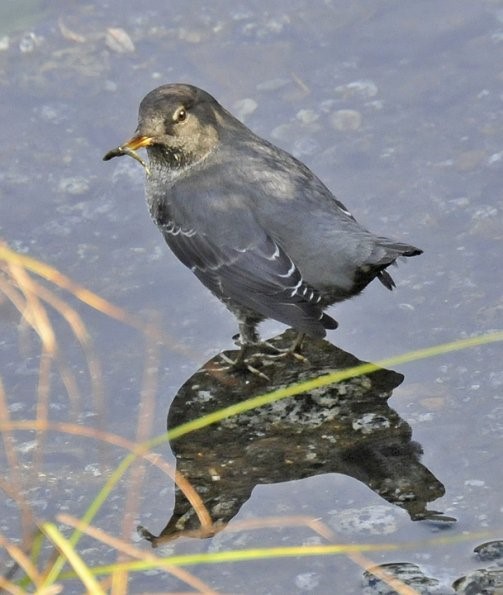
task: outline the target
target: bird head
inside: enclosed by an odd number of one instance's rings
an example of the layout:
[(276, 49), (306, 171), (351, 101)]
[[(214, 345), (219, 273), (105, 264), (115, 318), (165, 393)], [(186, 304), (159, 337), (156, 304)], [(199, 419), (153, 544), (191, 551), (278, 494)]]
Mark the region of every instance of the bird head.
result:
[(137, 129), (133, 137), (123, 144), (104, 155), (104, 160), (127, 154), (142, 162), (136, 152), (139, 148), (146, 148), (151, 162), (164, 164), (171, 168), (178, 168), (188, 166), (203, 159), (217, 146), (220, 136), (219, 132), (225, 111), (211, 95), (196, 87), (185, 84), (169, 84), (158, 87), (146, 95), (140, 104)]

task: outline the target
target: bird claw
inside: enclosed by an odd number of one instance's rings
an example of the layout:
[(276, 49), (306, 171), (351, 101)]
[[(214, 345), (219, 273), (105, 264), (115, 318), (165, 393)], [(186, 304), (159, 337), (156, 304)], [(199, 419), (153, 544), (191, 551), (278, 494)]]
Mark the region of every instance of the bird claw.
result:
[(277, 359), (282, 358), (288, 356), (292, 356), (300, 362), (309, 363), (307, 358), (296, 350), (300, 347), (295, 344), (287, 348), (280, 348), (265, 340), (264, 345), (268, 348), (275, 352), (273, 353), (263, 353), (264, 357), (271, 359)]
[(214, 371), (224, 372), (246, 370), (255, 375), (265, 380), (270, 381), (269, 377), (258, 369), (250, 364), (246, 358), (238, 357), (234, 360), (229, 357), (223, 353), (219, 354), (220, 359), (224, 361), (226, 365), (216, 368), (211, 369)]
[(292, 344), (286, 348), (281, 348), (267, 341), (263, 343), (275, 353), (265, 355), (270, 359), (276, 359), (287, 356), (292, 356), (299, 361), (305, 363), (309, 363), (307, 358), (300, 353), (300, 351), (305, 334), (299, 333)]
[[(220, 367), (212, 367), (212, 371), (225, 373), (239, 371), (247, 371), (261, 378), (270, 382), (270, 378), (252, 363), (257, 360), (260, 364), (272, 365), (272, 361), (289, 356), (293, 356), (298, 361), (304, 363), (309, 363), (308, 359), (299, 352), (303, 341), (304, 336), (301, 332), (289, 347), (283, 348), (277, 346), (270, 342), (248, 341), (243, 341), (241, 334), (236, 335), (233, 339), (240, 347), (240, 351), (234, 360), (224, 353), (219, 353), (219, 358), (223, 361), (225, 365)], [(265, 347), (268, 351), (260, 349)]]

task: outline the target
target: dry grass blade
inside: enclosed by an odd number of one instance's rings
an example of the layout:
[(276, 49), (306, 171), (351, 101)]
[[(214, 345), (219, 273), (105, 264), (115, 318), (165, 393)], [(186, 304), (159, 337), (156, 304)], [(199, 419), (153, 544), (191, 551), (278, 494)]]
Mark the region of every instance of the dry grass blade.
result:
[(77, 385), (74, 377), (70, 370), (61, 359), (55, 334), (47, 312), (39, 297), (39, 287), (33, 281), (22, 267), (10, 264), (8, 268), (12, 281), (16, 283), (17, 291), (11, 286), (3, 284), (2, 289), (4, 293), (19, 311), (26, 322), (38, 335), (42, 344), (42, 354), (40, 361), (38, 392), (38, 414), (43, 418), (47, 417), (48, 399), (50, 384), (51, 359), (57, 359), (62, 379), (66, 387), (71, 402), (75, 405), (78, 395)]
[(208, 585), (184, 569), (170, 565), (169, 563), (150, 552), (146, 552), (134, 547), (130, 543), (112, 536), (97, 528), (83, 524), (80, 520), (66, 514), (61, 514), (57, 516), (57, 520), (77, 529), (103, 543), (132, 558), (143, 560), (154, 560), (159, 564), (159, 568), (168, 572), (195, 589), (203, 593), (216, 594)]
[[(89, 373), (89, 377), (92, 385), (92, 393), (95, 400), (95, 407), (100, 414), (103, 401), (103, 387), (102, 372), (100, 363), (94, 352), (92, 342), (90, 337), (80, 315), (63, 300), (45, 287), (38, 283), (34, 283), (33, 286), (35, 293), (48, 304), (59, 314), (64, 318), (78, 341), (84, 353), (86, 360)], [(61, 376), (70, 397), (73, 395), (79, 396), (78, 387), (74, 377), (67, 366), (62, 365), (60, 371)], [(61, 357), (58, 357), (58, 362), (62, 363)]]
[[(39, 364), (37, 410), (37, 418), (45, 421), (48, 417), (50, 386), (50, 378), (52, 366), (52, 360), (58, 356), (58, 346), (53, 328), (46, 310), (37, 294), (32, 280), (23, 267), (13, 263), (9, 263), (8, 268), (10, 275), (24, 296), (25, 302), (24, 307), (21, 311), (23, 317), (38, 335), (41, 341), (42, 349)], [(41, 433), (36, 437), (39, 444), (35, 452), (36, 462), (40, 466), (42, 454), (44, 450), (44, 437)]]
[[(118, 555), (117, 564), (101, 568), (108, 588), (114, 593), (126, 593), (129, 572), (161, 568), (200, 592), (215, 593), (209, 586), (176, 564), (202, 564), (206, 560), (180, 556), (163, 559), (134, 547), (124, 539), (111, 536), (90, 524), (96, 513), (128, 470), (130, 474), (122, 534), (129, 537), (145, 475), (144, 462), (149, 462), (173, 479), (197, 513), (202, 528), (193, 535), (204, 536), (212, 535), (216, 529), (202, 499), (183, 475), (149, 449), (166, 441), (167, 434), (146, 442), (151, 432), (158, 382), (160, 342), (172, 346), (158, 330), (159, 324), (147, 324), (75, 283), (51, 267), (25, 256), (19, 255), (0, 243), (0, 290), (14, 305), (22, 315), (27, 328), (33, 328), (42, 343), (39, 374), (37, 420), (12, 421), (8, 412), (6, 396), (0, 381), (0, 430), (3, 434), (3, 444), (11, 474), (7, 481), (0, 479), (0, 488), (17, 503), (21, 511), (25, 535), (35, 521), (28, 505), (22, 498), (23, 480), (20, 476), (13, 431), (36, 430), (40, 439), (45, 438), (48, 431), (57, 431), (108, 443), (128, 451), (90, 506), (83, 522), (67, 515), (59, 515), (59, 520), (115, 549)], [(76, 424), (49, 421), (48, 412), (52, 366), (58, 365), (61, 378), (71, 399), (78, 394), (77, 381), (62, 360), (57, 336), (51, 324), (53, 310), (65, 320), (84, 352), (95, 395), (102, 394), (101, 366), (94, 354), (90, 337), (80, 315), (41, 281), (36, 281), (28, 272), (33, 272), (59, 287), (71, 292), (75, 297), (93, 308), (142, 332), (147, 342), (147, 352), (135, 442), (109, 432)], [(400, 595), (417, 595), (416, 591), (377, 566), (366, 555), (371, 551), (377, 551), (378, 547), (339, 544), (335, 533), (325, 524), (314, 518), (294, 516), (281, 518), (270, 518), (234, 523), (227, 527), (228, 532), (276, 527), (304, 526), (328, 542), (318, 549), (301, 546), (230, 552), (228, 558), (217, 556), (209, 562), (215, 563), (303, 555), (343, 555), (387, 584)], [(236, 406), (232, 406), (174, 429), (169, 436), (180, 436), (226, 418), (285, 397), (342, 380), (344, 374), (370, 372), (374, 367), (410, 361), (477, 345), (476, 339), (471, 339), (426, 349), (394, 358), (314, 379), (245, 401)], [(67, 541), (54, 526), (47, 524), (43, 527), (62, 553), (63, 565), (69, 558), (89, 591), (98, 592), (104, 588), (80, 559), (76, 549), (79, 537), (76, 533)], [(44, 578), (26, 554), (30, 548), (15, 546), (0, 538), (0, 544), (40, 592), (55, 592), (62, 587), (54, 583), (44, 588)], [(46, 575), (47, 585), (64, 577), (60, 569)], [(9, 592), (18, 593), (20, 589), (6, 578), (0, 584)], [(486, 336), (486, 343), (503, 339), (503, 333)], [(401, 550), (399, 544), (383, 544), (383, 549)], [(141, 567), (141, 561), (156, 563), (149, 568)], [(136, 567), (123, 562), (125, 558), (134, 559)], [(186, 353), (181, 347), (174, 347), (178, 351)]]
[[(49, 281), (56, 286), (68, 291), (78, 299), (92, 308), (110, 317), (136, 329), (146, 336), (160, 341), (173, 352), (178, 353), (195, 362), (200, 362), (200, 357), (177, 340), (161, 330), (159, 326), (147, 323), (123, 309), (112, 304), (103, 298), (85, 288), (61, 273), (56, 269), (31, 257), (17, 253), (9, 249), (6, 244), (0, 241), (0, 262), (5, 261), (7, 267), (16, 266), (23, 270), (30, 271)], [(86, 355), (91, 379), (96, 379), (97, 386), (94, 392), (95, 396), (101, 394), (100, 372), (96, 370), (98, 363), (86, 347), (90, 344), (86, 338), (85, 328), (75, 311), (46, 288), (39, 284), (36, 284), (45, 300), (53, 306), (67, 321), (76, 335)], [(0, 278), (0, 292), (4, 292), (16, 306), (20, 312), (24, 312), (26, 305), (16, 296), (11, 287)], [(234, 380), (217, 369), (208, 371), (217, 378), (223, 384), (234, 384)], [(71, 388), (76, 388), (76, 383), (72, 383), (66, 367), (61, 373), (63, 381), (67, 386), (68, 393), (72, 395)], [(100, 399), (96, 397), (97, 402), (100, 403)]]
[(88, 592), (97, 595), (105, 595), (105, 591), (101, 587), (81, 558), (77, 553), (70, 543), (52, 523), (45, 523), (40, 527), (47, 536), (56, 546), (64, 556), (68, 562), (73, 568), (85, 586)]
[(11, 277), (24, 296), (25, 300), (24, 306), (21, 311), (22, 315), (31, 327), (36, 331), (49, 354), (55, 356), (57, 352), (57, 344), (55, 334), (46, 311), (38, 297), (33, 281), (24, 268), (16, 263), (8, 263), (8, 270)]
[(0, 546), (4, 548), (11, 558), (27, 575), (37, 588), (41, 583), (42, 579), (41, 575), (31, 560), (22, 548), (12, 543), (2, 536), (0, 534)]
[(32, 540), (31, 535), (32, 537), (33, 528), (37, 526), (31, 508), (24, 498), (18, 485), (6, 481), (0, 480), (0, 490), (17, 505), (20, 512), (22, 531), (22, 541), (24, 549), (28, 552)]
[(0, 588), (7, 593), (14, 595), (24, 595), (25, 591), (22, 589), (18, 587), (13, 583), (6, 579), (0, 576)]
[[(159, 344), (151, 337), (147, 335), (146, 356), (137, 422), (136, 439), (137, 443), (145, 442), (151, 434), (155, 411), (155, 401), (157, 390), (159, 370)], [(140, 502), (140, 489), (143, 485), (145, 477), (145, 468), (144, 461), (140, 459), (131, 467), (122, 523), (122, 536), (130, 535), (133, 529), (133, 524)], [(127, 586), (127, 574), (115, 573), (113, 578), (114, 592), (126, 592)], [(125, 558), (119, 553), (117, 561), (121, 561)]]
[(162, 471), (172, 479), (182, 491), (197, 513), (201, 525), (211, 532), (212, 520), (200, 496), (184, 476), (156, 454), (149, 451), (149, 446), (144, 444), (138, 444), (116, 434), (70, 422), (55, 422), (39, 420), (23, 420), (17, 421), (0, 422), (0, 431), (26, 430), (45, 431), (51, 430), (94, 439), (102, 441), (112, 445), (118, 446), (128, 451), (136, 457), (141, 457)]
[[(14, 439), (11, 432), (6, 430), (2, 434), (3, 444), (9, 469), (11, 473), (11, 483), (13, 487), (19, 489), (20, 484), (19, 477), (19, 466), (18, 461), (14, 447)], [(4, 424), (10, 422), (10, 416), (5, 396), (5, 393), (2, 381), (0, 377), (0, 423)]]
[(175, 472), (172, 466), (159, 459), (158, 455), (149, 452), (145, 447), (116, 434), (87, 426), (69, 422), (58, 422), (37, 419), (35, 420), (13, 420), (4, 422), (0, 422), (0, 431), (28, 430), (39, 431), (55, 431), (88, 438), (101, 441), (119, 447), (147, 460), (153, 465), (165, 472), (171, 479), (175, 479)]
[(18, 253), (10, 249), (5, 243), (0, 241), (0, 260), (10, 264), (18, 265), (45, 279), (56, 286), (69, 292), (79, 300), (95, 310), (100, 312), (109, 317), (136, 329), (145, 335), (154, 337), (173, 351), (182, 355), (196, 362), (200, 361), (200, 357), (191, 350), (182, 345), (178, 340), (162, 331), (156, 326), (147, 323), (140, 318), (115, 305), (71, 279), (53, 267), (32, 257)]
[(124, 310), (111, 304), (107, 301), (96, 294), (76, 283), (53, 267), (26, 255), (19, 254), (14, 251), (9, 249), (4, 243), (0, 243), (0, 259), (10, 263), (19, 265), (33, 272), (57, 286), (68, 291), (84, 303), (110, 317), (124, 323), (134, 327), (141, 331), (147, 330), (144, 322), (128, 313)]
[[(35, 524), (31, 509), (23, 496), (23, 484), (20, 472), (20, 467), (14, 446), (15, 442), (14, 438), (9, 430), (1, 431), (3, 440), (3, 444), (9, 472), (8, 481), (5, 482), (0, 480), (0, 487), (17, 505), (20, 512), (22, 531), (22, 542), (27, 550), (31, 539), (32, 529)], [(4, 425), (10, 423), (10, 416), (5, 395), (3, 384), (0, 378), (0, 425)]]
[(56, 360), (59, 368), (61, 378), (65, 386), (74, 410), (79, 397), (78, 385), (70, 369), (62, 359), (53, 327), (43, 304), (45, 302), (64, 318), (81, 346), (85, 355), (93, 390), (92, 390), (97, 406), (102, 403), (103, 392), (101, 367), (94, 353), (89, 335), (81, 318), (73, 308), (47, 288), (33, 280), (21, 266), (9, 264), (8, 269), (12, 281), (20, 291), (16, 291), (10, 284), (4, 282), (0, 288), (13, 304), (21, 313), (26, 321), (35, 331), (39, 336), (48, 355)]

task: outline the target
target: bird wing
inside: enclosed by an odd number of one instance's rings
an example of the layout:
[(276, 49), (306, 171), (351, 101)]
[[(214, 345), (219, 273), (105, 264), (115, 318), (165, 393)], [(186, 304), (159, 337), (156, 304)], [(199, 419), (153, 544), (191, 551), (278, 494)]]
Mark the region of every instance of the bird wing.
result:
[(237, 246), (210, 239), (209, 235), (188, 227), (184, 228), (171, 221), (160, 228), (166, 241), (179, 260), (193, 271), (200, 280), (214, 293), (225, 302), (229, 300), (253, 310), (266, 318), (273, 318), (312, 336), (321, 337), (325, 335), (325, 328), (335, 328), (338, 324), (323, 312), (319, 293), (303, 281), (300, 271), (281, 247), (275, 242), (258, 226), (254, 230), (253, 237)]

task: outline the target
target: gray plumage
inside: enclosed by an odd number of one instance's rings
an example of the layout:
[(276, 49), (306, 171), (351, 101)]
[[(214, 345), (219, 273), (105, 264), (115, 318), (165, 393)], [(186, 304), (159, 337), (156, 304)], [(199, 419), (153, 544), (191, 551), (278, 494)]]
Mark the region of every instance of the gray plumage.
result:
[(305, 165), (289, 154), (257, 136), (228, 112), (209, 94), (191, 85), (173, 84), (159, 87), (148, 94), (141, 102), (136, 136), (124, 145), (128, 150), (146, 146), (149, 158), (146, 191), (150, 213), (173, 252), (202, 282), (237, 315), (243, 343), (257, 340), (255, 326), (263, 318), (273, 318), (313, 337), (323, 337), (328, 329), (337, 327), (335, 320), (323, 312), (326, 307), (360, 293), (376, 277), (389, 289), (395, 287), (392, 278), (385, 269), (400, 257), (419, 255), (421, 251), (413, 246), (374, 235), (359, 224), (347, 209)]

